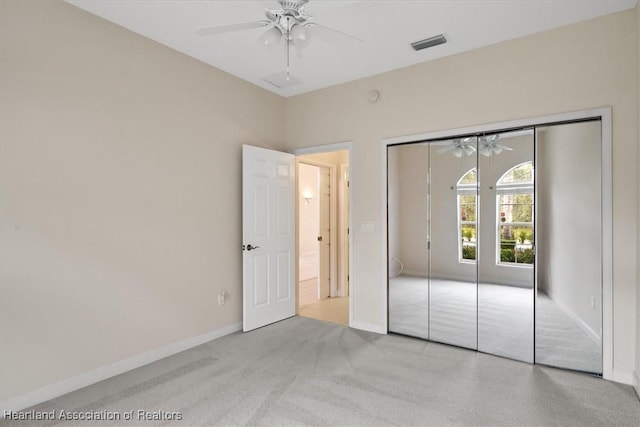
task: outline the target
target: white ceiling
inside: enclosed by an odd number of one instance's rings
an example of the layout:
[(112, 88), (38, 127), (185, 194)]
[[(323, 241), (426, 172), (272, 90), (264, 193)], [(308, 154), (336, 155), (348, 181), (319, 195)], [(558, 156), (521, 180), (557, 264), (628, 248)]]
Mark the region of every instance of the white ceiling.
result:
[[(200, 36), (195, 34), (195, 29), (208, 26), (263, 20), (265, 8), (279, 8), (275, 0), (249, 1), (161, 0), (66, 0), (72, 4), (133, 31), (278, 94), (287, 97), (450, 55), (634, 7), (638, 0), (503, 0), (343, 1), (311, 0), (304, 9), (316, 22), (362, 38), (363, 42), (342, 38), (331, 44), (314, 39), (300, 60), (292, 55), (292, 74), (303, 82), (286, 88), (278, 88), (265, 81), (265, 77), (285, 70), (285, 50), (269, 53), (256, 40), (266, 29), (260, 28), (218, 35)], [(409, 43), (443, 33), (448, 40), (447, 44), (416, 52)]]

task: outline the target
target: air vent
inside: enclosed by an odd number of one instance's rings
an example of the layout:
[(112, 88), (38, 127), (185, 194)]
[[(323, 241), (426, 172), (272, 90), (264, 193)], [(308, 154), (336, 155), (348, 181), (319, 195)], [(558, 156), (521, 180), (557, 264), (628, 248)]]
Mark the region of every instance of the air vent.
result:
[(284, 88), (288, 87), (302, 83), (301, 80), (293, 76), (287, 76), (286, 72), (281, 72), (276, 74), (265, 77), (264, 80), (274, 86), (280, 88)]
[(417, 51), (421, 50), (442, 44), (445, 44), (447, 41), (443, 34), (441, 34), (436, 36), (426, 39), (418, 41), (411, 43), (411, 46)]

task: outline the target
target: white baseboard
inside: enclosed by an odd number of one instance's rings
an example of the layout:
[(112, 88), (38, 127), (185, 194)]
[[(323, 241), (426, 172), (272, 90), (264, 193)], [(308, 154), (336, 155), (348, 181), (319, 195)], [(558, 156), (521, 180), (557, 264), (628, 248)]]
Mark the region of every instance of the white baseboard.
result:
[(640, 400), (640, 377), (638, 372), (634, 372), (633, 375), (633, 386), (638, 397)]
[(189, 349), (213, 340), (233, 333), (242, 330), (242, 322), (238, 322), (201, 335), (189, 338), (178, 342), (172, 343), (157, 349), (99, 368), (84, 373), (12, 398), (0, 402), (0, 419), (4, 418), (6, 412), (16, 412), (30, 407), (115, 376)]
[(387, 330), (383, 326), (355, 320), (351, 320), (349, 325), (351, 328), (382, 334), (387, 334)]

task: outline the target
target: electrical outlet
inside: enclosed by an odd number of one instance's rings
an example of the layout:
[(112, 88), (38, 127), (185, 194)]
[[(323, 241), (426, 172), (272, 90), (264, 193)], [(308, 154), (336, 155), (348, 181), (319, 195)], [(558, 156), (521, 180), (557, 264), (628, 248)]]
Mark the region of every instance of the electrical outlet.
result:
[(226, 295), (224, 290), (218, 294), (218, 305), (221, 306), (225, 304)]

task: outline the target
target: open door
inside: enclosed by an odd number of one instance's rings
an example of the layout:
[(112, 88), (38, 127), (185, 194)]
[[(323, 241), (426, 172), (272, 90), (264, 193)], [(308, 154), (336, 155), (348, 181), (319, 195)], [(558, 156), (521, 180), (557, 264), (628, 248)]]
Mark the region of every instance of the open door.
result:
[(251, 146), (243, 145), (243, 330), (246, 332), (295, 315), (295, 190), (294, 155)]

